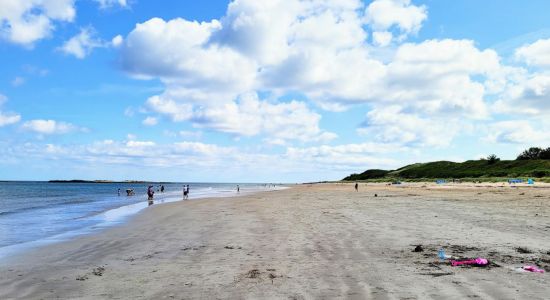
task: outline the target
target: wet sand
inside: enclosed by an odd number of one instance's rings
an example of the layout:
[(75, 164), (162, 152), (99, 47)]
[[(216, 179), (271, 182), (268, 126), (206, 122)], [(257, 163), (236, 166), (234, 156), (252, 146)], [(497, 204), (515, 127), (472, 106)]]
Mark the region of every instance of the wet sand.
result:
[[(177, 202), (152, 206), (131, 219), (127, 224), (92, 235), (33, 250), (0, 263), (0, 299), (217, 299), (458, 299), (471, 298), (494, 299), (547, 299), (550, 294), (550, 275), (516, 271), (519, 266), (536, 264), (550, 272), (550, 186), (521, 187), (463, 184), (440, 186), (421, 184), (391, 186), (360, 183), (359, 192), (355, 192), (352, 185), (329, 184), (301, 185), (283, 191), (267, 192), (235, 198)], [(437, 258), (437, 252), (442, 246), (448, 255), (464, 257), (485, 257), (492, 263), (487, 267), (453, 267)], [(412, 252), (417, 245), (421, 245), (424, 252)]]

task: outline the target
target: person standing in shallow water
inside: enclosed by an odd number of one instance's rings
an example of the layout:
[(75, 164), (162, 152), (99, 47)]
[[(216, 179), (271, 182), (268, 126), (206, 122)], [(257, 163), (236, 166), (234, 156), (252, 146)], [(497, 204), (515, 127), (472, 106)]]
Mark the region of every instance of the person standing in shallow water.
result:
[(237, 187), (237, 193), (240, 193), (240, 188), (238, 184)]
[(355, 190), (358, 191), (358, 183), (355, 183)]

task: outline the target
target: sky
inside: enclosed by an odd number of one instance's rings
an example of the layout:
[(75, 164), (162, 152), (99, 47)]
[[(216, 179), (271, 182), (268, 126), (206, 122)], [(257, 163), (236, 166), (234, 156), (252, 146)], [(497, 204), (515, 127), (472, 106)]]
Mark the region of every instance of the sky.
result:
[(478, 0), (280, 0), (189, 1), (149, 0), (0, 0), (0, 180), (98, 179), (197, 182), (303, 182), (339, 179), (371, 168), (394, 169), (412, 163), (440, 160), (461, 161), (483, 158), (493, 153), (503, 159), (513, 159), (528, 146), (550, 147), (550, 25), (548, 1)]

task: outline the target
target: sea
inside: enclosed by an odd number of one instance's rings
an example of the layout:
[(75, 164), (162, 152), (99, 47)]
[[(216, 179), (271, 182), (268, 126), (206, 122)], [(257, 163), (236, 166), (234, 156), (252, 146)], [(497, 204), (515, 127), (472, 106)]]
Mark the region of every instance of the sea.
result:
[[(260, 191), (281, 189), (286, 188), (281, 185), (249, 183), (86, 183), (10, 181), (11, 182), (0, 182), (0, 258), (6, 257), (34, 247), (57, 242), (83, 235), (93, 233), (108, 227), (125, 222), (131, 216), (150, 206), (147, 196), (148, 186), (152, 185), (155, 192), (152, 206), (168, 202), (182, 201), (183, 195), (183, 185), (189, 185), (189, 200), (196, 201), (202, 198), (220, 197), (220, 201), (227, 201), (227, 197), (252, 193)], [(130, 196), (125, 192), (129, 189), (133, 190), (135, 194)], [(164, 188), (164, 192), (159, 191), (162, 184)], [(241, 192), (237, 193), (237, 184)]]

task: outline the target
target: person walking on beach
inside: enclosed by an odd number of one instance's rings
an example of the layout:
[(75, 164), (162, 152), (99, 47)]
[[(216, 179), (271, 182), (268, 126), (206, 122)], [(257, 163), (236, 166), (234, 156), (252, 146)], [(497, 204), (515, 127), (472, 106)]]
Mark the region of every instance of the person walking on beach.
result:
[(148, 199), (149, 200), (153, 200), (154, 194), (153, 186), (149, 186), (147, 191)]
[(149, 206), (153, 204), (154, 190), (153, 186), (151, 186), (153, 185), (149, 186), (147, 192), (148, 198), (148, 202)]
[(186, 185), (183, 185), (183, 197), (184, 201), (186, 198), (187, 200), (188, 192)]
[(189, 185), (185, 185), (187, 186), (184, 186), (184, 199), (188, 199), (189, 193), (189, 189), (190, 189)]
[(355, 183), (355, 189), (357, 193), (358, 190), (358, 183)]

